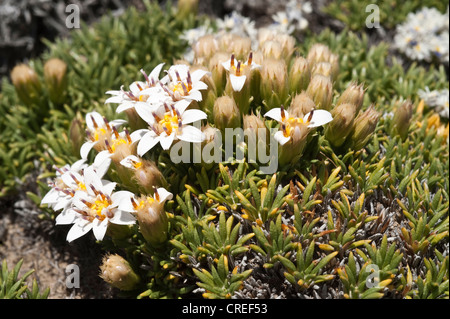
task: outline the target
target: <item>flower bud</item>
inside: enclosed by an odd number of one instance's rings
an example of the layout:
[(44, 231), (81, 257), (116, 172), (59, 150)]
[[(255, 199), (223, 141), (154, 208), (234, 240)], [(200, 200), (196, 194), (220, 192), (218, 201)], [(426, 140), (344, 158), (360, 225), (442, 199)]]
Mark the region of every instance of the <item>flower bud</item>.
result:
[(270, 28), (264, 27), (266, 28), (259, 28), (258, 30), (258, 34), (257, 38), (259, 46), (260, 47), (262, 47), (265, 42), (275, 40), (276, 38), (279, 34), (278, 32)]
[(209, 71), (210, 69), (212, 79), (215, 85), (216, 91), (217, 96), (221, 96), (224, 90), (226, 83), (226, 71), (222, 64), (227, 61), (230, 57), (228, 53), (221, 51), (214, 54), (211, 58), (209, 62)]
[(251, 51), (251, 39), (247, 37), (242, 37), (234, 35), (231, 42), (228, 50), (235, 54), (236, 59), (241, 60), (245, 60), (248, 56)]
[(404, 141), (408, 135), (408, 130), (411, 122), (413, 105), (409, 99), (395, 109), (394, 114), (392, 121), (392, 134), (398, 134)]
[(315, 109), (315, 104), (314, 102), (306, 92), (303, 92), (299, 94), (296, 94), (292, 100), (288, 110), (289, 115), (298, 118), (302, 118), (308, 113)]
[(126, 291), (132, 290), (136, 288), (140, 281), (139, 277), (133, 270), (129, 263), (122, 257), (116, 254), (111, 254), (104, 257), (102, 261), (102, 265), (100, 267), (100, 277), (109, 284), (116, 288), (121, 290)]
[(354, 128), (349, 141), (349, 144), (352, 149), (356, 151), (362, 149), (367, 143), (371, 137), (374, 132), (381, 114), (375, 110), (374, 106), (372, 105), (364, 112), (359, 114), (356, 118), (354, 122)]
[(202, 110), (210, 117), (212, 116), (212, 111), (214, 103), (217, 97), (217, 91), (216, 86), (212, 77), (212, 73), (210, 72), (208, 68), (200, 65), (195, 65), (190, 67), (190, 71), (193, 72), (199, 69), (203, 70), (207, 72), (201, 79), (208, 87), (204, 90), (200, 91), (202, 95), (202, 100), (197, 102), (199, 108)]
[(359, 113), (364, 101), (364, 91), (363, 84), (358, 85), (354, 82), (353, 81), (339, 97), (336, 102), (336, 106), (347, 103), (355, 105), (356, 109), (356, 113)]
[[(151, 197), (142, 196), (139, 201), (139, 204), (136, 210), (136, 218), (138, 222), (140, 231), (144, 238), (152, 247), (157, 248), (164, 244), (168, 238), (168, 218), (164, 208), (164, 202), (160, 202)], [(155, 192), (156, 197), (159, 196)]]
[(287, 65), (289, 65), (293, 53), (294, 53), (296, 41), (295, 38), (287, 34), (281, 34), (276, 37), (276, 41), (280, 44), (282, 53), (281, 56), (286, 62)]
[(291, 67), (289, 71), (289, 90), (292, 94), (299, 93), (307, 88), (310, 81), (311, 76), (310, 67), (308, 61), (300, 56), (295, 58)]
[(328, 46), (325, 45), (320, 43), (315, 43), (317, 44), (312, 45), (308, 52), (307, 57), (308, 62), (312, 65), (321, 62), (328, 62), (333, 53), (331, 51)]
[(335, 81), (339, 72), (339, 60), (338, 56), (332, 53), (328, 46), (324, 45), (325, 44), (315, 43), (310, 49), (307, 56), (307, 59), (311, 66), (313, 66), (321, 62), (325, 62), (330, 63), (331, 69), (331, 74), (330, 76), (333, 81)]
[(281, 59), (271, 59), (269, 58), (264, 61), (261, 71), (261, 97), (267, 109), (271, 109), (277, 107), (284, 104), (288, 96), (287, 69), (285, 61)]
[(76, 116), (72, 121), (69, 129), (69, 133), (72, 149), (73, 155), (78, 157), (80, 153), (80, 149), (83, 144), (85, 141), (86, 137), (85, 132), (85, 128), (81, 114), (77, 112)]
[(345, 103), (347, 104), (341, 104), (335, 107), (331, 112), (333, 119), (327, 126), (325, 130), (325, 136), (330, 143), (335, 147), (343, 145), (347, 137), (351, 132), (353, 128), (354, 122), (356, 115), (356, 107), (352, 104)]
[(221, 162), (222, 156), (221, 148), (222, 142), (221, 134), (219, 129), (212, 127), (208, 124), (202, 127), (202, 131), (205, 136), (205, 140), (201, 142), (199, 151), (201, 152), (201, 163), (199, 163), (200, 167), (204, 167), (207, 171), (208, 170), (213, 167), (214, 163)]
[(330, 63), (326, 62), (321, 62), (314, 64), (314, 65), (311, 73), (313, 77), (316, 74), (318, 74), (326, 76), (331, 78), (332, 74), (332, 67)]
[(293, 128), (290, 133), (290, 140), (286, 143), (279, 146), (278, 155), (279, 162), (279, 167), (282, 167), (286, 165), (291, 164), (299, 160), (307, 143), (308, 134), (310, 130), (307, 127), (307, 125), (300, 125)]
[(49, 98), (52, 102), (56, 104), (60, 104), (64, 102), (66, 87), (67, 89), (67, 64), (63, 61), (57, 58), (54, 58), (47, 61), (44, 66), (44, 78), (48, 92)]
[(177, 11), (177, 17), (179, 20), (183, 20), (187, 18), (189, 16), (193, 16), (197, 15), (198, 9), (198, 5), (199, 1), (197, 0), (178, 0)]
[(122, 181), (127, 187), (131, 191), (144, 194), (151, 195), (153, 194), (155, 187), (162, 187), (166, 186), (166, 182), (164, 176), (153, 161), (141, 158), (134, 155), (130, 155), (122, 160), (120, 163), (121, 167), (117, 171), (120, 175)]
[(311, 97), (315, 104), (318, 109), (330, 110), (332, 105), (333, 93), (333, 88), (332, 83), (330, 77), (325, 76), (317, 74), (312, 77), (311, 81), (308, 86), (306, 91), (310, 97)]
[(24, 64), (16, 65), (11, 72), (11, 79), (16, 91), (18, 96), (25, 105), (29, 106), (33, 104), (37, 104), (42, 93), (41, 83), (36, 72), (30, 67)]
[(247, 153), (246, 157), (249, 161), (258, 159), (259, 154), (259, 150), (260, 148), (265, 151), (267, 150), (266, 146), (269, 142), (270, 137), (270, 133), (263, 120), (259, 116), (252, 114), (248, 115), (244, 115), (243, 120), (243, 126), (245, 137), (245, 142), (247, 146)]
[(193, 45), (194, 55), (195, 59), (203, 58), (207, 60), (208, 60), (219, 50), (219, 46), (218, 42), (215, 38), (214, 36), (209, 34), (210, 35), (205, 35), (199, 38), (195, 44)]
[(261, 46), (260, 49), (265, 59), (273, 59), (277, 60), (279, 59), (283, 59), (283, 49), (281, 45), (278, 41), (272, 40), (264, 42)]
[(241, 114), (233, 98), (229, 96), (225, 95), (225, 96), (220, 97), (215, 101), (213, 111), (214, 123), (218, 129), (225, 133), (225, 128), (236, 128), (241, 126)]

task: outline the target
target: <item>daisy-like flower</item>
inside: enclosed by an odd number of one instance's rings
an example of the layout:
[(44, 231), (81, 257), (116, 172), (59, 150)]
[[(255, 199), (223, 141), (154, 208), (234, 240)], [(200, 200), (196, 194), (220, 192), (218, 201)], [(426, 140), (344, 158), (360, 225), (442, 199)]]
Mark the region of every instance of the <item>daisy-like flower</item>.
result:
[(251, 51), (246, 62), (244, 63), (235, 59), (234, 54), (232, 54), (230, 60), (222, 63), (223, 67), (229, 72), (229, 76), (233, 90), (237, 92), (241, 91), (245, 83), (247, 78), (250, 74), (251, 70), (261, 68), (261, 65), (257, 64), (253, 61), (253, 54)]
[(292, 25), (291, 20), (286, 12), (282, 11), (280, 11), (273, 15), (272, 14), (272, 19), (274, 22), (274, 26), (279, 32), (284, 33), (291, 34), (295, 29), (296, 28)]
[(100, 151), (96, 156), (96, 161), (101, 162), (110, 159), (116, 163), (118, 163), (128, 156), (134, 154), (136, 149), (135, 143), (139, 138), (139, 136), (135, 134), (129, 134), (128, 130), (125, 130), (119, 133), (115, 127), (112, 128), (113, 133), (110, 138), (104, 141), (105, 149)]
[(188, 65), (179, 64), (171, 66), (167, 72), (167, 75), (161, 79), (161, 83), (165, 85), (165, 92), (171, 97), (174, 102), (182, 100), (190, 100), (201, 101), (202, 99), (201, 90), (207, 89), (207, 84), (200, 80), (209, 72), (199, 69), (191, 73)]
[(76, 193), (72, 202), (71, 208), (67, 209), (64, 213), (57, 216), (56, 221), (56, 225), (73, 224), (67, 235), (67, 241), (70, 242), (80, 237), (93, 230), (94, 235), (97, 240), (103, 240), (107, 230), (109, 223), (121, 225), (130, 225), (135, 223), (135, 218), (131, 213), (118, 209), (122, 202), (129, 201), (133, 194), (127, 191), (112, 192), (117, 183), (104, 181), (96, 174), (92, 167), (88, 167), (84, 169), (84, 180), (86, 191)]
[[(88, 166), (85, 162), (87, 160), (81, 159), (70, 165), (66, 165), (60, 168), (55, 167), (56, 173), (56, 177), (48, 184), (51, 188), (41, 201), (41, 204), (46, 204), (55, 211), (62, 210), (63, 213), (71, 205), (73, 198), (78, 191), (86, 191), (86, 186), (84, 182), (83, 171)], [(102, 178), (109, 168), (110, 163), (110, 159), (98, 159), (91, 165), (95, 173), (101, 178)]]
[[(128, 109), (132, 108), (138, 103), (146, 102), (151, 96), (155, 101), (155, 97), (161, 98), (164, 92), (163, 91), (158, 84), (159, 82), (159, 75), (163, 67), (164, 63), (161, 63), (154, 68), (148, 76), (145, 71), (141, 69), (141, 73), (144, 75), (145, 81), (136, 81), (131, 84), (128, 91), (124, 91), (123, 86), (118, 90), (111, 90), (105, 93), (108, 94), (113, 95), (105, 101), (105, 104), (112, 103), (117, 103), (119, 104), (116, 110), (117, 113), (120, 113)], [(147, 90), (150, 88), (155, 88), (152, 90)], [(145, 90), (146, 94), (141, 93)]]
[(86, 122), (87, 130), (86, 128), (87, 141), (81, 146), (80, 150), (80, 154), (82, 159), (87, 159), (89, 153), (92, 148), (94, 148), (99, 151), (106, 149), (105, 141), (110, 141), (113, 133), (113, 129), (116, 129), (126, 122), (125, 120), (118, 119), (109, 122), (107, 119), (97, 112), (91, 112), (86, 114)]
[(274, 138), (278, 141), (280, 145), (284, 145), (286, 143), (290, 140), (292, 135), (298, 127), (303, 128), (313, 128), (321, 126), (332, 121), (332, 117), (331, 113), (325, 110), (313, 110), (305, 115), (303, 118), (290, 117), (287, 111), (282, 107), (280, 108), (274, 108), (267, 112), (264, 116), (272, 118), (280, 123), (280, 130), (275, 133)]
[(165, 150), (169, 149), (174, 140), (180, 140), (188, 142), (197, 143), (202, 142), (205, 138), (203, 133), (197, 128), (193, 126), (187, 125), (196, 121), (206, 119), (207, 115), (203, 111), (196, 109), (186, 110), (188, 105), (184, 104), (177, 103), (173, 104), (165, 104), (156, 111), (152, 111), (148, 108), (140, 107), (135, 108), (141, 118), (148, 123), (150, 129), (144, 129), (138, 130), (132, 133), (133, 138), (140, 140), (137, 149), (138, 156), (142, 156), (157, 144), (160, 143), (161, 147)]
[(66, 209), (70, 204), (75, 193), (79, 189), (85, 189), (84, 184), (80, 184), (73, 187), (73, 179), (67, 182), (66, 177), (71, 175), (74, 176), (79, 175), (80, 171), (84, 168), (88, 166), (85, 160), (81, 159), (71, 165), (66, 165), (62, 168), (55, 167), (56, 173), (56, 177), (48, 184), (51, 188), (49, 192), (45, 195), (41, 201), (41, 204), (46, 204), (55, 211), (62, 209)]

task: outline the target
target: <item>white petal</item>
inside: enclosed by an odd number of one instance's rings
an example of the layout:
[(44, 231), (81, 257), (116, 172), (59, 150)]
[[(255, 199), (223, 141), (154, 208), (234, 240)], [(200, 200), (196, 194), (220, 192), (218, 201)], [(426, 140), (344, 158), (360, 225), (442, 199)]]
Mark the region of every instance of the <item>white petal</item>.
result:
[(202, 95), (200, 91), (196, 90), (191, 90), (189, 93), (189, 95), (185, 97), (185, 98), (194, 100), (198, 102), (202, 101)]
[(111, 194), (115, 188), (117, 184), (117, 183), (104, 180), (102, 180), (102, 193), (106, 195), (110, 196)]
[(148, 131), (140, 140), (137, 148), (137, 152), (139, 156), (142, 156), (155, 146), (160, 140), (160, 137), (156, 135), (153, 131)]
[(133, 108), (135, 106), (135, 102), (129, 101), (123, 101), (116, 109), (116, 113), (120, 113), (126, 110)]
[(94, 120), (98, 126), (103, 126), (104, 122), (103, 116), (99, 113), (94, 111), (95, 112), (90, 112), (86, 114), (86, 124), (89, 129), (94, 130), (95, 130), (95, 127), (92, 119), (94, 119)]
[(165, 150), (169, 149), (173, 142), (176, 134), (174, 133), (176, 132), (172, 132), (169, 136), (160, 136), (160, 141), (161, 147)]
[(117, 207), (118, 206), (120, 205), (122, 201), (129, 202), (130, 200), (130, 198), (134, 197), (134, 194), (129, 191), (118, 191), (111, 195), (111, 199), (113, 203), (113, 205)]
[(156, 110), (149, 105), (150, 104), (143, 103), (139, 103), (135, 105), (135, 109), (139, 116), (145, 121), (150, 124), (152, 124), (156, 121), (152, 113), (153, 112)]
[(125, 211), (116, 210), (114, 217), (109, 219), (110, 222), (115, 224), (122, 225), (130, 225), (135, 224), (136, 220), (134, 216), (130, 213)]
[(151, 81), (152, 78), (155, 82), (159, 80), (159, 75), (161, 71), (161, 70), (165, 63), (160, 63), (154, 68), (148, 76)]
[(59, 210), (63, 209), (63, 213), (65, 211), (71, 202), (72, 201), (72, 197), (71, 196), (67, 196), (63, 198), (59, 198), (57, 203), (53, 206), (53, 210), (55, 211), (59, 211)]
[(96, 171), (98, 176), (101, 178), (106, 174), (109, 169), (112, 160), (111, 159), (111, 154), (107, 151), (103, 151), (98, 154), (97, 155), (94, 160), (94, 163), (92, 164)]
[(198, 69), (191, 73), (191, 78), (193, 83), (195, 83), (201, 80), (206, 74), (211, 73), (205, 70)]
[(173, 195), (164, 188), (160, 187), (161, 188), (157, 188), (158, 196), (159, 194), (159, 202), (162, 203), (168, 200), (172, 199)]
[[(264, 114), (264, 117), (269, 117), (279, 122), (282, 122), (281, 112), (281, 108), (273, 108)], [(286, 110), (285, 111), (285, 118), (289, 118), (287, 117), (289, 116)]]
[(190, 105), (192, 101), (187, 99), (183, 99), (179, 101), (177, 101), (174, 105), (175, 109), (176, 109), (181, 113), (179, 114), (183, 114), (188, 106)]
[(106, 98), (105, 104), (114, 103), (122, 103), (123, 100), (122, 96), (116, 95), (118, 96), (113, 96), (108, 98), (107, 100)]
[(122, 91), (118, 90), (108, 90), (110, 91), (106, 91), (105, 94), (114, 95), (121, 95), (122, 93)]
[(71, 209), (69, 209), (64, 212), (59, 214), (55, 219), (55, 224), (58, 225), (65, 225), (74, 223), (79, 216), (76, 215), (79, 214)]
[(122, 125), (126, 123), (127, 123), (127, 121), (122, 119), (115, 119), (117, 120), (113, 120), (109, 122), (110, 126), (114, 126), (114, 127), (118, 128)]
[(187, 124), (192, 123), (198, 120), (202, 120), (207, 118), (207, 117), (206, 113), (200, 110), (195, 109), (191, 109), (186, 111), (182, 114), (182, 124)]
[(51, 204), (56, 203), (59, 197), (59, 192), (52, 188), (42, 199), (41, 202), (42, 205), (47, 204)]
[(191, 90), (206, 90), (208, 87), (209, 86), (205, 83), (201, 81), (199, 81), (194, 83)]
[(275, 140), (277, 140), (281, 146), (282, 145), (283, 145), (289, 141), (291, 137), (290, 136), (286, 137), (285, 137), (283, 132), (281, 131), (277, 131), (274, 135)]
[(92, 228), (94, 226), (90, 222), (86, 220), (78, 219), (76, 223), (72, 226), (68, 233), (66, 238), (68, 242), (71, 242), (76, 239), (84, 235), (89, 232)]
[(246, 76), (245, 75), (237, 76), (230, 74), (230, 80), (234, 91), (238, 92), (241, 91), (244, 85), (246, 80)]
[(108, 220), (106, 217), (105, 219), (101, 221), (97, 220), (94, 220), (93, 223), (93, 232), (96, 239), (102, 241), (106, 233), (108, 224)]
[[(309, 125), (307, 126), (310, 128), (321, 126), (330, 122), (333, 120), (331, 113), (325, 110), (319, 110), (321, 109), (312, 111), (313, 115)], [(303, 119), (305, 123), (306, 122), (307, 122), (309, 115), (310, 117), (311, 112), (306, 114)]]
[(81, 158), (86, 160), (90, 151), (97, 142), (97, 141), (94, 142), (88, 141), (81, 146), (80, 150), (80, 154)]
[(126, 199), (123, 200), (119, 203), (118, 210), (126, 212), (134, 212), (136, 211), (131, 200), (131, 198), (134, 198), (134, 196), (131, 196), (128, 200)]
[(178, 136), (179, 139), (183, 141), (197, 143), (204, 141), (206, 137), (205, 136), (203, 132), (199, 129), (195, 127), (191, 126), (183, 126), (181, 132)]
[(95, 192), (91, 189), (91, 185), (92, 186), (97, 190), (101, 191), (103, 186), (101, 179), (97, 174), (93, 166), (89, 166), (84, 169), (84, 180), (86, 187), (87, 193), (92, 196), (96, 196)]

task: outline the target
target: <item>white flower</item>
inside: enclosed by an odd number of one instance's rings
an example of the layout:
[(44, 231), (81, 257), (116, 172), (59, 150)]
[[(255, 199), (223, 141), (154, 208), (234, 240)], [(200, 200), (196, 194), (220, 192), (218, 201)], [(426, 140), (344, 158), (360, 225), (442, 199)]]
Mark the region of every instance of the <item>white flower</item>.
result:
[(272, 109), (263, 115), (266, 117), (270, 117), (280, 123), (281, 130), (277, 131), (274, 136), (277, 141), (282, 145), (288, 142), (291, 138), (291, 134), (296, 127), (300, 126), (305, 126), (308, 128), (313, 128), (321, 126), (326, 124), (332, 121), (332, 117), (331, 113), (325, 110), (314, 110), (306, 114), (303, 118), (299, 118), (289, 117), (288, 112), (282, 107)]
[(280, 32), (283, 33), (292, 34), (295, 29), (295, 27), (291, 24), (291, 20), (286, 12), (282, 11), (280, 11), (273, 15), (272, 16), (272, 20), (274, 21), (276, 29)]
[(209, 72), (204, 70), (198, 69), (191, 73), (188, 66), (180, 64), (171, 66), (167, 72), (167, 75), (162, 78), (161, 82), (166, 93), (171, 97), (174, 102), (185, 100), (189, 102), (193, 100), (198, 101), (202, 101), (202, 95), (200, 91), (208, 88), (206, 84), (200, 80)]
[(153, 210), (163, 206), (166, 201), (172, 199), (173, 195), (163, 187), (155, 188), (154, 195), (152, 196), (147, 196), (144, 198), (142, 197), (138, 200), (133, 196), (126, 200), (122, 201), (119, 207), (120, 210), (131, 213), (135, 213), (141, 209), (147, 209), (150, 214), (152, 214)]
[(56, 171), (56, 176), (49, 185), (51, 188), (43, 198), (41, 201), (41, 204), (45, 204), (52, 208), (55, 212), (61, 209), (66, 209), (70, 204), (75, 193), (79, 188), (81, 189), (85, 186), (82, 184), (74, 186), (71, 179), (68, 183), (64, 181), (67, 175), (79, 176), (80, 171), (87, 166), (84, 159), (79, 160), (71, 165), (66, 165), (60, 168), (55, 167)]
[(233, 90), (237, 92), (241, 91), (251, 70), (261, 68), (261, 65), (255, 63), (252, 59), (252, 52), (250, 52), (248, 60), (244, 63), (235, 59), (234, 54), (232, 54), (230, 60), (223, 62), (222, 66), (228, 71), (230, 80)]
[(87, 128), (86, 133), (89, 139), (80, 147), (80, 154), (82, 159), (86, 159), (90, 151), (93, 147), (99, 146), (99, 150), (104, 149), (105, 145), (104, 144), (105, 140), (109, 140), (112, 134), (114, 129), (116, 129), (127, 121), (119, 119), (118, 120), (108, 121), (101, 115), (97, 112), (91, 112), (86, 114), (86, 124)]
[[(159, 75), (164, 64), (165, 63), (160, 63), (153, 69), (149, 75), (146, 74), (144, 70), (140, 70), (144, 77), (146, 82), (140, 81), (136, 81), (132, 83), (129, 87), (129, 91), (125, 91), (122, 86), (120, 90), (110, 90), (105, 93), (113, 96), (109, 98), (104, 103), (117, 103), (119, 104), (116, 110), (117, 113), (120, 113), (128, 109), (133, 107), (138, 103), (146, 102), (150, 96), (163, 94), (162, 89), (158, 86), (159, 80)], [(142, 94), (143, 89), (147, 91), (146, 94)], [(150, 88), (156, 88), (153, 90), (147, 90)]]
[(207, 115), (203, 111), (195, 109), (186, 110), (188, 105), (184, 104), (176, 103), (168, 105), (167, 104), (155, 111), (142, 107), (136, 107), (136, 111), (142, 119), (148, 123), (150, 129), (144, 129), (138, 130), (132, 133), (134, 139), (139, 139), (137, 150), (138, 155), (142, 156), (157, 144), (160, 143), (161, 147), (165, 150), (169, 149), (175, 139), (195, 143), (202, 142), (205, 138), (204, 134), (198, 129), (190, 125), (186, 125), (202, 119), (206, 119)]
[(254, 40), (257, 33), (257, 29), (255, 27), (255, 22), (248, 18), (243, 16), (234, 10), (230, 15), (224, 17), (224, 19), (217, 19), (216, 23), (218, 30), (218, 34), (230, 33), (241, 36), (246, 36), (253, 40)]
[(449, 118), (449, 89), (439, 90), (435, 90), (431, 91), (427, 86), (424, 90), (419, 90), (418, 93), (419, 97), (424, 100), (425, 104), (429, 107), (433, 108), (440, 116), (445, 118)]
[(127, 191), (121, 191), (113, 193), (116, 183), (101, 180), (101, 179), (90, 166), (84, 169), (84, 179), (86, 191), (76, 193), (72, 202), (72, 207), (56, 217), (56, 225), (67, 224), (73, 224), (67, 235), (67, 241), (70, 242), (80, 237), (93, 230), (94, 235), (97, 240), (103, 240), (105, 234), (109, 223), (121, 225), (129, 225), (135, 223), (135, 217), (131, 214), (118, 208), (123, 201), (129, 201), (133, 194)]
[(434, 60), (441, 62), (449, 62), (448, 31), (449, 33), (448, 13), (442, 14), (435, 8), (424, 8), (414, 13), (410, 13), (404, 23), (397, 26), (394, 41), (395, 47), (411, 59), (416, 60), (422, 60), (430, 62)]

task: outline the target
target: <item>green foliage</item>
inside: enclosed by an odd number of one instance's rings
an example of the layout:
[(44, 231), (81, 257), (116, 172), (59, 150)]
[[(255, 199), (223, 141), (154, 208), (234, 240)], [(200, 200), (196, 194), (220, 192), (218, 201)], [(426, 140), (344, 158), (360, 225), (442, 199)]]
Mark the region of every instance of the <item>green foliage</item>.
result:
[(315, 284), (334, 279), (334, 275), (328, 274), (321, 274), (326, 265), (339, 253), (337, 251), (324, 256), (317, 260), (313, 260), (315, 247), (315, 242), (312, 240), (307, 249), (303, 249), (301, 244), (298, 245), (298, 249), (296, 257), (296, 265), (286, 258), (280, 256), (279, 258), (288, 271), (284, 273), (284, 275), (288, 281), (294, 285), (298, 285), (301, 289), (306, 289)]
[(50, 291), (49, 288), (46, 289), (41, 293), (37, 283), (35, 279), (33, 281), (31, 291), (28, 287), (25, 281), (35, 270), (30, 270), (20, 277), (19, 278), (19, 273), (23, 263), (23, 260), (21, 260), (16, 264), (12, 270), (9, 270), (5, 259), (2, 263), (2, 268), (0, 274), (0, 299), (46, 299), (48, 296)]
[(217, 267), (212, 264), (210, 267), (210, 271), (203, 269), (200, 271), (196, 269), (192, 269), (201, 282), (196, 284), (207, 291), (203, 295), (204, 298), (213, 299), (230, 299), (233, 293), (242, 286), (242, 281), (246, 279), (251, 274), (252, 270), (247, 270), (241, 273), (234, 271), (230, 273), (228, 265), (228, 259), (225, 255), (221, 255), (217, 262)]

